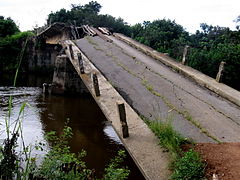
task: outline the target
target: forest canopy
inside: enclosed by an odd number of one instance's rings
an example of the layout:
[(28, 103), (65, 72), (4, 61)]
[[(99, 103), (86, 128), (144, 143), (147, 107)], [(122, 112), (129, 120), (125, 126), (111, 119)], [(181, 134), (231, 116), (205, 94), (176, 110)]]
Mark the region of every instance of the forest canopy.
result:
[(26, 39), (28, 37), (33, 35), (33, 33), (29, 32), (21, 32), (16, 24), (10, 17), (6, 18), (2, 16), (0, 16), (0, 73), (4, 72), (8, 72), (15, 71), (18, 63), (17, 58), (19, 55), (22, 48), (23, 43)]
[(192, 67), (214, 78), (215, 78), (217, 73), (220, 62), (222, 61), (226, 62), (225, 70), (223, 78), (223, 82), (239, 90), (240, 90), (240, 33), (239, 29), (240, 19), (239, 15), (235, 20), (237, 30), (231, 30), (227, 27), (212, 26), (202, 22), (200, 25), (201, 30), (197, 30), (195, 34), (189, 34), (182, 26), (171, 20), (167, 19), (160, 19), (152, 21), (153, 22), (147, 21), (130, 26), (121, 18), (116, 18), (110, 15), (105, 15), (99, 14), (102, 6), (97, 1), (93, 1), (85, 5), (72, 5), (70, 10), (62, 9), (56, 12), (53, 12), (48, 15), (47, 23), (48, 25), (54, 22), (63, 22), (69, 24), (77, 25), (88, 24), (96, 27), (101, 26), (107, 27), (116, 32), (120, 32), (146, 45), (151, 47), (160, 52), (169, 54), (169, 55), (177, 60), (181, 60), (185, 45), (189, 45), (190, 49), (188, 53), (187, 64)]
[[(71, 25), (82, 26), (80, 25), (87, 24), (96, 27), (102, 26), (108, 28), (114, 32), (122, 33), (146, 45), (151, 47), (160, 52), (165, 53), (179, 61), (182, 59), (183, 50), (186, 45), (190, 46), (187, 57), (187, 61), (186, 65), (190, 66), (214, 78), (215, 78), (221, 61), (226, 62), (224, 75), (223, 78), (223, 83), (231, 86), (236, 89), (240, 90), (240, 16), (236, 17), (235, 21), (236, 25), (236, 30), (232, 30), (228, 27), (212, 26), (202, 22), (200, 25), (201, 30), (198, 30), (193, 34), (188, 33), (183, 26), (177, 24), (174, 20), (166, 19), (158, 19), (151, 22), (149, 21), (145, 21), (131, 26), (121, 18), (116, 18), (107, 14), (99, 14), (102, 6), (96, 1), (92, 1), (85, 5), (77, 4), (72, 4), (70, 10), (65, 9), (61, 9), (55, 12), (51, 12), (48, 16), (46, 23), (47, 26), (55, 22), (62, 22)], [(6, 48), (12, 48), (9, 43), (14, 39), (14, 34), (19, 33), (19, 29), (18, 28), (11, 18), (5, 18), (0, 15), (0, 51), (1, 55), (5, 53), (11, 61), (12, 67), (14, 61), (11, 55), (7, 54)], [(5, 60), (1, 58), (0, 61), (0, 68), (1, 70), (7, 67)], [(17, 47), (12, 50), (18, 52)]]

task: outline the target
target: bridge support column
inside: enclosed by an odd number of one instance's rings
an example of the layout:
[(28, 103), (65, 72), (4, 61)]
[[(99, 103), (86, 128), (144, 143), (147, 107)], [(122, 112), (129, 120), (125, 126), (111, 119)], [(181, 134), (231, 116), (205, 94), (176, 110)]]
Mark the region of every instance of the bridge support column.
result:
[(72, 94), (79, 93), (77, 94), (89, 93), (87, 89), (77, 73), (70, 61), (66, 55), (60, 55), (56, 57), (54, 70), (53, 81), (52, 85), (53, 85), (52, 89), (52, 93), (55, 94)]

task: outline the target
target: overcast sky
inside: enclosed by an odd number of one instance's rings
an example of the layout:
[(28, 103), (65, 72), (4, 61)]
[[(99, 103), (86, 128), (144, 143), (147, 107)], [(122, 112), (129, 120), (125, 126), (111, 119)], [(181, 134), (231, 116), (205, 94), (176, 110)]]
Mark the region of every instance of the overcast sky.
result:
[[(205, 22), (203, 23), (228, 27), (235, 30), (236, 23), (232, 21), (240, 14), (240, 0), (117, 0), (97, 0), (103, 6), (100, 13), (103, 14), (109, 14), (115, 17), (121, 17), (130, 24), (140, 23), (144, 21), (167, 18), (168, 19), (174, 20), (188, 31), (193, 33), (199, 28), (199, 24)], [(35, 25), (42, 26), (46, 22), (47, 16), (51, 11), (56, 11), (62, 8), (69, 9), (71, 4), (77, 4), (81, 3), (83, 5), (89, 2), (89, 0), (0, 0), (0, 15), (7, 17), (11, 17), (19, 26), (22, 31), (27, 30), (31, 30)]]

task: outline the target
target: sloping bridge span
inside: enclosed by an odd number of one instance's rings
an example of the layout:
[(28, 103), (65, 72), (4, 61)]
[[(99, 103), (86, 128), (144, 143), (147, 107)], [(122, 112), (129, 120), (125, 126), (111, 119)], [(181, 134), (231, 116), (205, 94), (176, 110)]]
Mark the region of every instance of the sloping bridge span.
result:
[[(126, 148), (145, 178), (151, 180), (155, 180), (168, 179), (170, 173), (168, 168), (169, 160), (169, 156), (158, 144), (158, 140), (155, 136), (147, 126), (138, 115), (130, 106), (125, 100), (113, 87), (110, 83), (103, 75), (91, 62), (77, 46), (73, 42), (69, 40), (64, 42), (63, 45), (66, 49), (66, 53), (69, 59), (80, 77), (108, 120), (112, 123), (113, 127)], [(117, 104), (125, 104), (126, 117), (129, 131), (129, 138), (123, 138), (122, 125), (120, 119)], [(100, 96), (97, 96), (94, 88), (94, 84), (92, 78), (94, 73), (97, 75), (99, 86), (100, 92)], [(84, 66), (84, 73), (82, 73), (80, 68), (78, 58), (78, 54), (81, 54)], [(70, 51), (70, 45), (73, 48)], [(71, 56), (71, 51), (73, 52)]]
[[(220, 96), (214, 92), (201, 86), (197, 83), (173, 70), (160, 62), (132, 47), (128, 44), (112, 36), (108, 37), (114, 42), (110, 43), (97, 36), (93, 37), (88, 36), (75, 42), (78, 47), (104, 75), (132, 107), (140, 114), (150, 119), (154, 120), (158, 119), (164, 121), (170, 121), (176, 130), (186, 137), (191, 138), (197, 142), (236, 142), (240, 141), (240, 107)], [(202, 81), (209, 81), (209, 76), (206, 79), (202, 78)], [(218, 82), (219, 86), (218, 89), (221, 89), (222, 84)], [(231, 88), (229, 89), (233, 91), (239, 93)]]
[[(192, 139), (196, 142), (240, 142), (240, 93), (225, 85), (220, 83), (216, 83), (213, 79), (195, 70), (172, 61), (172, 59), (119, 34), (115, 34), (115, 36), (87, 36), (81, 39), (71, 41), (69, 40), (62, 42), (68, 57), (76, 71), (89, 91), (92, 95), (107, 118), (112, 124), (123, 143), (147, 179), (167, 179), (169, 174), (168, 167), (168, 154), (163, 152), (161, 148), (157, 145), (158, 141), (139, 116), (139, 114), (151, 120), (157, 120), (165, 122), (171, 122), (175, 130), (186, 137)], [(123, 138), (117, 103), (124, 103), (126, 110), (126, 116), (129, 132), (129, 138)], [(100, 92), (100, 96), (96, 96), (94, 85), (92, 78), (93, 74), (97, 74)], [(84, 73), (81, 72), (81, 63), (84, 68)], [(79, 53), (83, 62), (79, 63)]]

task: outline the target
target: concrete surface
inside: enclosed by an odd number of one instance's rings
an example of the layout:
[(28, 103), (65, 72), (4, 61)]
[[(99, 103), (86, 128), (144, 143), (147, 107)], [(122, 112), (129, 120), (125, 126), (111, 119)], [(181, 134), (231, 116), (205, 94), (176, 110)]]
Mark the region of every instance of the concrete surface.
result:
[[(79, 75), (96, 101), (108, 120), (112, 122), (113, 127), (128, 151), (131, 156), (136, 163), (146, 179), (153, 180), (163, 180), (168, 179), (170, 173), (168, 167), (169, 161), (169, 157), (168, 153), (164, 152), (158, 145), (158, 140), (155, 136), (147, 126), (138, 115), (119, 94), (101, 73), (89, 60), (84, 54), (83, 57), (83, 62), (85, 70), (85, 74), (80, 73), (79, 65), (77, 59), (77, 53), (82, 52), (70, 41), (65, 41), (64, 46), (68, 47), (67, 44), (73, 44), (74, 58), (73, 60), (69, 54), (69, 50), (67, 48), (66, 52), (71, 61)], [(116, 102), (121, 102), (125, 104), (127, 122), (128, 124), (130, 137), (123, 139), (122, 137), (120, 120), (118, 115), (117, 106)], [(93, 73), (97, 73), (99, 84), (101, 96), (97, 97), (95, 95), (92, 81), (91, 77)]]
[(144, 45), (136, 41), (121, 34), (117, 33), (114, 33), (115, 37), (123, 41), (150, 56), (160, 61), (166, 65), (193, 79), (195, 81), (202, 86), (207, 88), (211, 90), (217, 94), (225, 98), (239, 106), (240, 106), (240, 92), (224, 84), (220, 83), (219, 83), (214, 79), (192, 68), (188, 66), (185, 66), (171, 58), (163, 54), (156, 51), (151, 48)]
[(174, 71), (162, 63), (143, 53), (116, 38), (111, 36), (113, 43), (107, 42), (98, 37), (86, 37), (76, 42), (78, 46), (84, 53), (104, 75), (108, 80), (137, 112), (152, 120), (171, 121), (174, 128), (184, 136), (190, 138), (198, 142), (235, 142), (240, 141), (240, 108), (234, 104), (215, 93), (201, 86), (197, 83)]

